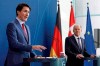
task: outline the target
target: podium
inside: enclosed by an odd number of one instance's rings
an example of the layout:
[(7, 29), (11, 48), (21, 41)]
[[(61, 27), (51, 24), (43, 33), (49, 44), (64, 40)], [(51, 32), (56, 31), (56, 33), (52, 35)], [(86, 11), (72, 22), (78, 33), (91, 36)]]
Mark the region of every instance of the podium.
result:
[(85, 58), (84, 60), (93, 60), (93, 66), (100, 66), (100, 57), (97, 57), (93, 59), (89, 58)]
[(66, 63), (67, 59), (65, 58), (30, 58), (26, 61), (31, 62), (40, 62), (44, 65), (42, 66), (66, 66)]
[(100, 66), (100, 57), (98, 57), (97, 60), (97, 66)]
[(50, 66), (66, 66), (66, 58), (57, 58), (54, 62), (50, 62)]

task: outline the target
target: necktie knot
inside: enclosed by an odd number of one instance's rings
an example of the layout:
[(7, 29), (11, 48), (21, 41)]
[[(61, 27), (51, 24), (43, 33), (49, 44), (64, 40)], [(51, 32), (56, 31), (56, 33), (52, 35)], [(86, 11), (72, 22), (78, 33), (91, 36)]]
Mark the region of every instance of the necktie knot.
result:
[(25, 30), (25, 26), (26, 25), (22, 24), (22, 29)]
[(79, 40), (81, 38), (78, 37), (77, 39)]

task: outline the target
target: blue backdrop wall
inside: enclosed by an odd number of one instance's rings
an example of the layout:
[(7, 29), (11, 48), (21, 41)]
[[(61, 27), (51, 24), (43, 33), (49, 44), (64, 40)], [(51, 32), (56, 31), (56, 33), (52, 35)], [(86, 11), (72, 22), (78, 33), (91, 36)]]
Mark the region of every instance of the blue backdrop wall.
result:
[[(29, 5), (32, 9), (31, 14), (30, 12), (30, 16), (27, 22), (25, 22), (29, 25), (31, 32), (31, 41), (33, 45), (35, 45), (39, 44), (43, 45), (47, 47), (47, 50), (43, 51), (43, 53), (36, 51), (35, 50), (36, 54), (44, 56), (49, 56), (50, 47), (51, 47), (52, 38), (54, 30), (54, 28), (56, 20), (57, 4), (57, 0), (0, 0), (0, 66), (4, 66), (4, 62), (7, 54), (8, 49), (8, 45), (6, 35), (6, 27), (8, 23), (15, 19), (16, 15), (15, 10), (16, 12), (16, 7), (18, 4), (19, 3), (24, 2), (28, 4), (29, 4)], [(38, 63), (37, 62), (37, 66), (41, 66), (41, 63)], [(31, 63), (31, 66), (34, 66), (36, 63)]]

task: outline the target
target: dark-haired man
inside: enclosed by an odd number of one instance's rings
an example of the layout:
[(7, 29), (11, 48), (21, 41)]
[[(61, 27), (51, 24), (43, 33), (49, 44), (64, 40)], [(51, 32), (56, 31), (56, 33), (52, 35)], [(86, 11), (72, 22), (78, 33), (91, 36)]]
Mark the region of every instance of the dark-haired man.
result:
[(31, 57), (35, 57), (35, 54), (31, 52), (33, 51), (31, 50), (36, 50), (41, 51), (46, 49), (46, 47), (39, 45), (35, 45), (33, 46), (29, 44), (31, 44), (30, 41), (30, 33), (29, 28), (25, 23), (27, 20), (29, 16), (29, 14), (31, 10), (31, 8), (29, 7), (30, 6), (24, 3), (20, 3), (20, 5), (19, 3), (16, 9), (16, 19), (7, 25), (6, 34), (7, 34), (8, 44), (9, 45), (8, 52), (5, 64), (5, 66), (30, 66), (30, 63), (28, 62), (23, 62), (26, 61), (31, 55)]

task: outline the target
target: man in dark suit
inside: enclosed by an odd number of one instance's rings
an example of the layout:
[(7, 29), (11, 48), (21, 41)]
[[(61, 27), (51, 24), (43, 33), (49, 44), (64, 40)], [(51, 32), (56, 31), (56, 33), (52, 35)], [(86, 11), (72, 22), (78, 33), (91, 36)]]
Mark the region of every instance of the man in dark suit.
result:
[(29, 28), (25, 23), (27, 20), (29, 16), (29, 14), (31, 10), (31, 9), (28, 5), (24, 3), (20, 3), (20, 5), (19, 3), (16, 9), (16, 17), (17, 15), (16, 19), (7, 25), (6, 34), (7, 34), (8, 42), (9, 45), (8, 52), (5, 64), (5, 66), (30, 66), (30, 63), (28, 62), (23, 62), (27, 60), (27, 58), (33, 57), (33, 59), (36, 55), (32, 52), (32, 50), (36, 50), (41, 51), (46, 49), (46, 47), (39, 45), (35, 45), (33, 46), (29, 44), (31, 44), (30, 41), (30, 33)]
[(71, 36), (66, 38), (65, 43), (65, 53), (68, 57), (68, 59), (66, 63), (66, 66), (84, 66), (84, 59), (82, 58), (86, 57), (90, 57), (93, 58), (96, 56), (94, 55), (90, 55), (86, 52), (85, 47), (84, 39), (81, 37), (80, 38), (80, 34), (82, 30), (81, 31), (81, 26), (79, 25), (74, 25), (73, 30), (74, 34)]

